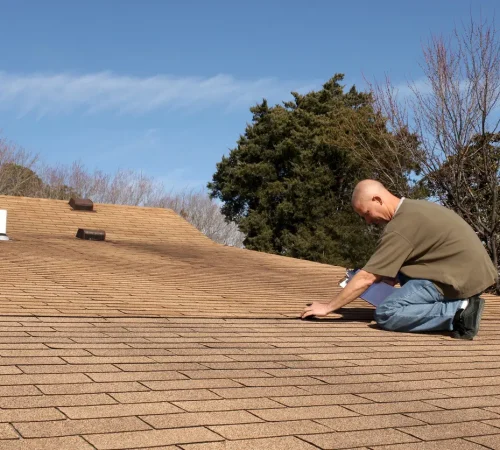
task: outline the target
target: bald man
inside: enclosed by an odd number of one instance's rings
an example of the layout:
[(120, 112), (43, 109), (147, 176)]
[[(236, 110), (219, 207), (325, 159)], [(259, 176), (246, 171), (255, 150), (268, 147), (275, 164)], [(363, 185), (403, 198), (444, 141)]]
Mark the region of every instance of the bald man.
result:
[(324, 316), (344, 306), (360, 296), (370, 285), (383, 279), (391, 279), (394, 285), (398, 280), (402, 288), (396, 290), (375, 310), (375, 319), (378, 325), (385, 330), (407, 332), (452, 331), (452, 337), (472, 340), (478, 331), (485, 300), (478, 296), (486, 289), (495, 283), (498, 273), (479, 238), (469, 225), (454, 212), (444, 207), (428, 201), (399, 198), (393, 195), (379, 182), (372, 180), (363, 180), (355, 188), (352, 198), (352, 207), (369, 224), (386, 225), (375, 252), (363, 269), (358, 272), (337, 297), (328, 303), (315, 302), (307, 306), (301, 315), (303, 319), (312, 316)]

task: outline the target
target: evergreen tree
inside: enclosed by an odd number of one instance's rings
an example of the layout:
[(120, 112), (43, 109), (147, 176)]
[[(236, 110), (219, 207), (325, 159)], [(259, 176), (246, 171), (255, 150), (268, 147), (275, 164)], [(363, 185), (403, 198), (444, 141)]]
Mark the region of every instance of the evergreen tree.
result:
[(360, 132), (352, 133), (354, 120), (357, 130), (367, 128), (367, 136), (373, 136), (375, 131), (387, 134), (386, 129), (371, 109), (371, 95), (357, 91), (354, 86), (346, 93), (341, 83), (343, 75), (337, 74), (325, 84), (321, 90), (303, 95), (292, 93), (293, 100), (270, 108), (266, 100), (250, 109), (254, 117), (232, 151), (217, 164), (217, 170), (208, 186), (212, 197), (223, 201), (222, 210), (227, 219), (235, 221), (246, 235), (244, 245), (250, 249), (326, 263), (359, 267), (367, 260), (374, 248), (378, 231), (368, 228), (352, 210), (350, 200), (353, 188), (360, 179), (377, 176), (356, 152), (351, 151)]

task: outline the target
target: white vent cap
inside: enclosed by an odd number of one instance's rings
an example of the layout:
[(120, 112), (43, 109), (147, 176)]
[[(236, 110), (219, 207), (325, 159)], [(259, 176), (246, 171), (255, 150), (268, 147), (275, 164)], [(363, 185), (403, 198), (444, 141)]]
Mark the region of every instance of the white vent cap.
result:
[(8, 236), (7, 235), (7, 210), (0, 210), (0, 240), (9, 240)]

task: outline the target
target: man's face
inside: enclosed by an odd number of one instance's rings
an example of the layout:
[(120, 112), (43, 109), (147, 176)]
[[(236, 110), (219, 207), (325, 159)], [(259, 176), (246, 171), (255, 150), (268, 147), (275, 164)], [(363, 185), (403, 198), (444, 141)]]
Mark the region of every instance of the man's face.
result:
[(357, 214), (364, 219), (367, 224), (384, 225), (388, 223), (389, 219), (387, 216), (387, 209), (384, 204), (382, 200), (378, 197), (374, 197), (370, 199), (363, 200), (354, 205), (354, 209)]

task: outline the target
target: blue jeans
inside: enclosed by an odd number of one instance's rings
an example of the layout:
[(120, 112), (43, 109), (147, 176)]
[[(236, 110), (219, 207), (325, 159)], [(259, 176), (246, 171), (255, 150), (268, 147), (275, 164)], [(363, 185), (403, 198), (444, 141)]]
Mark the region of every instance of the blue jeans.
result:
[(409, 279), (402, 277), (403, 286), (385, 299), (383, 303), (378, 306), (375, 312), (375, 320), (381, 328), (391, 331), (413, 332), (432, 331), (453, 331), (453, 320), (462, 300), (446, 300), (431, 281), (419, 279)]

